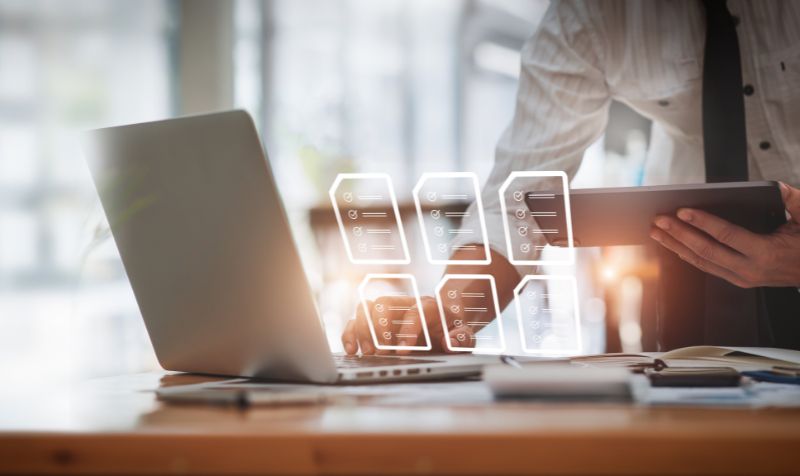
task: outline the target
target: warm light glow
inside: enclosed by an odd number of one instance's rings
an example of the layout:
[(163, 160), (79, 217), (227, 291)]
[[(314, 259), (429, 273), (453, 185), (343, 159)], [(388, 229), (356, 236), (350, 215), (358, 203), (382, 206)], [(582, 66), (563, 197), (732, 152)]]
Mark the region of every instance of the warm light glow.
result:
[(642, 338), (641, 323), (641, 316), (643, 287), (641, 279), (635, 276), (629, 275), (622, 280), (619, 292), (619, 313), (620, 319), (619, 330), (622, 348), (623, 352), (635, 353), (642, 351), (641, 336)]
[(623, 350), (628, 351), (628, 348), (632, 346), (641, 347), (641, 340), (642, 334), (640, 325), (635, 322), (627, 322), (620, 325), (620, 336), (623, 346)]
[(601, 274), (604, 281), (609, 282), (616, 280), (618, 273), (616, 268), (610, 265), (607, 265), (602, 268)]

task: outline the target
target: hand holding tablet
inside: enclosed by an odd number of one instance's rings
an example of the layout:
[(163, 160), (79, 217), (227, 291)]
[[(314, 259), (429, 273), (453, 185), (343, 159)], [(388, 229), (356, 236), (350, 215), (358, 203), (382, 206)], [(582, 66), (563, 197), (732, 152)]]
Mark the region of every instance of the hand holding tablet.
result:
[(739, 287), (748, 288), (765, 286), (774, 287), (800, 287), (800, 190), (781, 183), (780, 188), (785, 209), (790, 214), (790, 220), (779, 226), (773, 233), (759, 234), (701, 210), (686, 208), (679, 209), (676, 216), (658, 216), (654, 221), (655, 228), (651, 232), (651, 237), (665, 247), (676, 253), (684, 260), (701, 270), (724, 279)]

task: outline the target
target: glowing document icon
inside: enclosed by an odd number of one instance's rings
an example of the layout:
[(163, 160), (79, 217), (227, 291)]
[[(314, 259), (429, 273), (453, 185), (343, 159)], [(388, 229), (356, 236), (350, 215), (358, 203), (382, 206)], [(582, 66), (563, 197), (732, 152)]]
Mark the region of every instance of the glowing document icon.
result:
[(573, 355), (581, 353), (581, 337), (576, 280), (571, 276), (547, 276), (527, 275), (517, 286), (514, 293), (514, 304), (517, 315), (523, 350), (527, 353), (542, 355)]
[(409, 274), (368, 274), (358, 288), (361, 303), (375, 347), (381, 350), (430, 350), (432, 346), (415, 278)]
[[(413, 195), (423, 237), (428, 262), (435, 264), (489, 264), (491, 260), (487, 237), (485, 221), (478, 181), (476, 174), (468, 172), (454, 173), (424, 173), (413, 190)], [(473, 251), (469, 255), (475, 258), (453, 260), (449, 258), (454, 251)], [(459, 244), (450, 244), (455, 237), (463, 238)], [(475, 206), (464, 211), (465, 204), (474, 202)], [(459, 226), (463, 220), (467, 225)], [(474, 212), (478, 217), (470, 217)]]
[[(450, 329), (450, 338), (445, 339), (449, 351), (476, 351), (488, 353), (502, 353), (505, 349), (505, 341), (495, 281), (492, 275), (446, 274), (436, 288), (435, 293), (443, 329)], [(492, 318), (496, 320), (496, 324), (490, 325)]]
[(387, 174), (368, 174), (339, 174), (329, 191), (330, 197), (349, 259), (356, 264), (408, 264), (410, 260), (404, 231), (391, 179)]
[[(558, 171), (512, 172), (499, 190), (501, 208), (509, 260), (513, 265), (569, 265), (574, 264), (574, 251), (568, 181), (566, 173)], [(543, 259), (541, 255), (548, 243), (548, 237), (561, 237), (566, 237), (566, 240), (550, 250), (553, 256)]]

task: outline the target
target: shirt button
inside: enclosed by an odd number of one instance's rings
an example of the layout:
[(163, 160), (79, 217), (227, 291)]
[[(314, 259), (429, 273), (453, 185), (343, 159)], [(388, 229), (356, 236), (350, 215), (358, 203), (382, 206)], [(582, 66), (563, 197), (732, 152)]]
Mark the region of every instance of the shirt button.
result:
[(770, 149), (771, 145), (771, 143), (767, 141), (763, 141), (759, 143), (759, 146), (761, 150), (766, 150)]
[(667, 100), (663, 99), (658, 101), (658, 105), (664, 107), (668, 106), (671, 103)]
[(754, 94), (754, 88), (752, 85), (748, 84), (743, 87), (743, 91), (744, 95), (749, 96), (750, 96)]

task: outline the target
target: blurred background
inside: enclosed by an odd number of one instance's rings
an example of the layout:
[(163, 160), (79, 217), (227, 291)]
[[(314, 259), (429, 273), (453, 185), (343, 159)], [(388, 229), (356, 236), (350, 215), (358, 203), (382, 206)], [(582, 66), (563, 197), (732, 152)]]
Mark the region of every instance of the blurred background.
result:
[[(484, 180), (492, 164), (495, 143), (511, 118), (517, 86), (520, 47), (535, 29), (548, 5), (543, 0), (76, 0), (3, 0), (0, 4), (0, 366), (5, 376), (43, 375), (68, 378), (105, 375), (159, 368), (80, 151), (80, 130), (231, 108), (245, 108), (255, 119), (277, 178), (334, 350), (340, 350), (339, 333), (356, 305), (355, 287), (366, 270), (348, 264), (326, 192), (339, 172), (386, 172), (391, 174), (401, 204), (411, 204), (411, 189), (422, 171), (474, 171)], [(580, 250), (576, 271), (579, 281), (582, 330), (586, 353), (647, 348), (653, 343), (640, 330), (640, 322), (654, 318), (652, 286), (655, 272), (645, 249), (617, 248), (605, 250)], [(621, 104), (613, 104), (608, 134), (589, 149), (573, 187), (639, 185), (650, 124)], [(431, 292), (443, 269), (424, 262), (419, 233), (411, 214), (405, 219), (413, 262), (407, 269), (416, 275), (423, 292)]]

